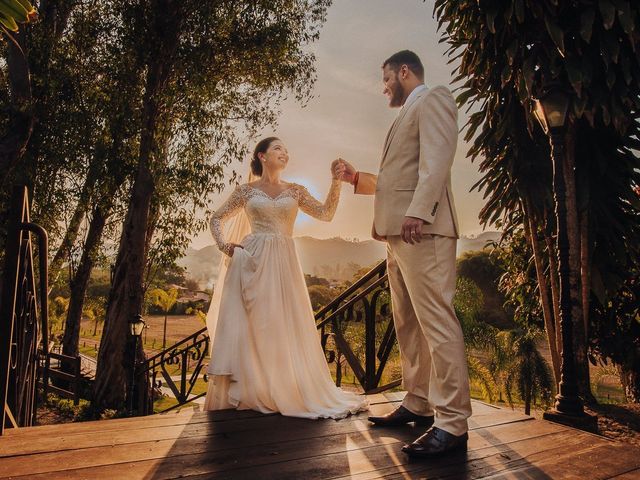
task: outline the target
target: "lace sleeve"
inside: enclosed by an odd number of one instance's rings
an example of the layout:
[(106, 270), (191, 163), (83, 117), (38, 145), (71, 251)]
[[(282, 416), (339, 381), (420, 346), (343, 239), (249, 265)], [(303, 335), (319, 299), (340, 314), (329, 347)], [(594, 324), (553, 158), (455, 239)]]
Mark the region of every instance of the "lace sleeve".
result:
[(246, 202), (245, 191), (242, 185), (239, 184), (228, 199), (223, 204), (223, 205), (214, 212), (210, 220), (210, 227), (212, 235), (219, 249), (224, 253), (228, 255), (232, 255), (232, 246), (226, 243), (223, 232), (224, 222), (235, 214), (239, 209), (243, 208)]
[(305, 213), (317, 219), (325, 221), (331, 221), (338, 206), (341, 188), (341, 183), (339, 179), (334, 179), (331, 184), (331, 186), (324, 204), (315, 199), (308, 191), (305, 187), (298, 185), (298, 203), (301, 210)]

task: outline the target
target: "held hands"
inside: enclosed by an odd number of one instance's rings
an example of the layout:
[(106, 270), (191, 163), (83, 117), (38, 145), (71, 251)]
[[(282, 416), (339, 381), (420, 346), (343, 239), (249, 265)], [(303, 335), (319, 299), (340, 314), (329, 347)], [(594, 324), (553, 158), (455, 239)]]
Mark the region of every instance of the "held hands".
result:
[(422, 226), (426, 223), (423, 219), (412, 217), (405, 217), (404, 221), (401, 228), (401, 237), (403, 241), (407, 243), (412, 245), (416, 243), (420, 243), (422, 236)]
[(226, 256), (233, 257), (235, 247), (243, 249), (244, 247), (241, 245), (233, 243), (225, 243), (221, 250)]
[(355, 180), (356, 174), (356, 170), (352, 165), (342, 158), (338, 158), (332, 162), (331, 168), (333, 179), (339, 179), (347, 183), (353, 184)]

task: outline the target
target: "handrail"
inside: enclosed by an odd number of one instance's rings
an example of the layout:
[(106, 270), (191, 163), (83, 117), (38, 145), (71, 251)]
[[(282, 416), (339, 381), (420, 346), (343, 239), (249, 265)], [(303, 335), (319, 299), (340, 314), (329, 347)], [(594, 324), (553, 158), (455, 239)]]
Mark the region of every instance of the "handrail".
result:
[(359, 289), (377, 275), (382, 275), (386, 274), (386, 262), (384, 260), (380, 262), (368, 272), (325, 306), (315, 314), (316, 319), (323, 317), (326, 313), (339, 304), (352, 294)]
[(165, 356), (177, 348), (193, 339), (198, 336), (206, 333), (208, 335), (207, 331), (207, 327), (205, 327), (184, 338), (178, 342), (166, 348), (152, 357), (148, 358), (145, 363), (150, 364), (156, 361), (156, 360)]
[(48, 334), (48, 320), (49, 322), (48, 308), (48, 235), (47, 231), (39, 225), (31, 222), (24, 222), (20, 225), (22, 229), (30, 231), (35, 234), (38, 239), (40, 272), (40, 308), (42, 331), (42, 353), (45, 355), (49, 354), (47, 332)]
[[(2, 288), (0, 294), (0, 436), (4, 432), (5, 418), (15, 427), (28, 426), (34, 422), (36, 410), (36, 388), (38, 372), (38, 344), (42, 344), (41, 350), (48, 353), (48, 318), (47, 285), (48, 267), (47, 263), (48, 247), (48, 237), (46, 231), (38, 225), (30, 222), (28, 189), (24, 186), (15, 186), (12, 195), (10, 213), (8, 219), (4, 269), (2, 273)], [(37, 237), (39, 246), (40, 282), (40, 298), (38, 303), (35, 273), (33, 267), (33, 256), (31, 232)], [(43, 373), (43, 381), (47, 382), (47, 368)]]
[[(204, 396), (205, 394), (192, 395), (192, 391), (204, 367), (204, 361), (209, 352), (210, 339), (206, 327), (205, 327), (184, 338), (155, 355), (136, 367), (134, 375), (138, 378), (144, 376), (149, 379), (150, 385), (142, 392), (143, 400), (139, 403), (142, 407), (141, 415), (153, 414), (153, 390), (163, 384), (156, 378), (160, 373), (166, 385), (174, 395), (178, 404), (163, 411), (166, 411)], [(175, 380), (167, 370), (167, 366), (180, 367), (179, 380)], [(191, 372), (188, 366), (191, 362), (195, 363)], [(206, 372), (202, 375), (206, 380)]]
[(321, 328), (326, 325), (336, 317), (351, 307), (356, 303), (361, 300), (376, 289), (382, 286), (387, 280), (387, 276), (385, 275), (377, 280), (355, 296), (349, 299), (329, 315), (316, 325), (317, 328)]

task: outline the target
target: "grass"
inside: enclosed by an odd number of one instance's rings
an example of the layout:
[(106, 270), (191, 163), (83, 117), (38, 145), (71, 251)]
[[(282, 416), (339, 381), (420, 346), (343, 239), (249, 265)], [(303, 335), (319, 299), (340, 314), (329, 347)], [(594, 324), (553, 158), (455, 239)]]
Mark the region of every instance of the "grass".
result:
[(97, 353), (98, 353), (93, 346), (82, 346), (82, 344), (79, 348), (79, 352), (82, 354), (86, 355), (93, 358), (97, 358)]
[[(176, 398), (166, 395), (154, 401), (154, 412), (158, 413), (177, 404)], [(207, 392), (207, 383), (200, 377), (196, 382), (193, 389), (191, 393), (195, 395)], [(185, 404), (184, 406), (189, 404)]]

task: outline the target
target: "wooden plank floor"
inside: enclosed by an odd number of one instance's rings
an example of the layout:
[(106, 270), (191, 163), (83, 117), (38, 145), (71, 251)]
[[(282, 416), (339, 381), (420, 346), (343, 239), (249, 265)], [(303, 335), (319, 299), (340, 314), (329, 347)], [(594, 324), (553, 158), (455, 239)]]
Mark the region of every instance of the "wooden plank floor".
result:
[[(427, 461), (410, 461), (399, 448), (422, 433), (422, 429), (409, 426), (398, 428), (372, 428), (366, 420), (366, 413), (340, 420), (308, 420), (261, 414), (252, 411), (186, 412), (127, 419), (36, 427), (10, 431), (0, 439), (0, 478), (25, 479), (134, 479), (157, 480), (180, 478), (195, 479), (359, 479), (466, 479), (489, 478), (532, 479), (640, 479), (640, 449), (556, 424), (531, 418), (515, 412), (474, 401), (468, 453)], [(394, 408), (402, 398), (401, 392), (369, 396), (373, 414), (382, 414)]]

